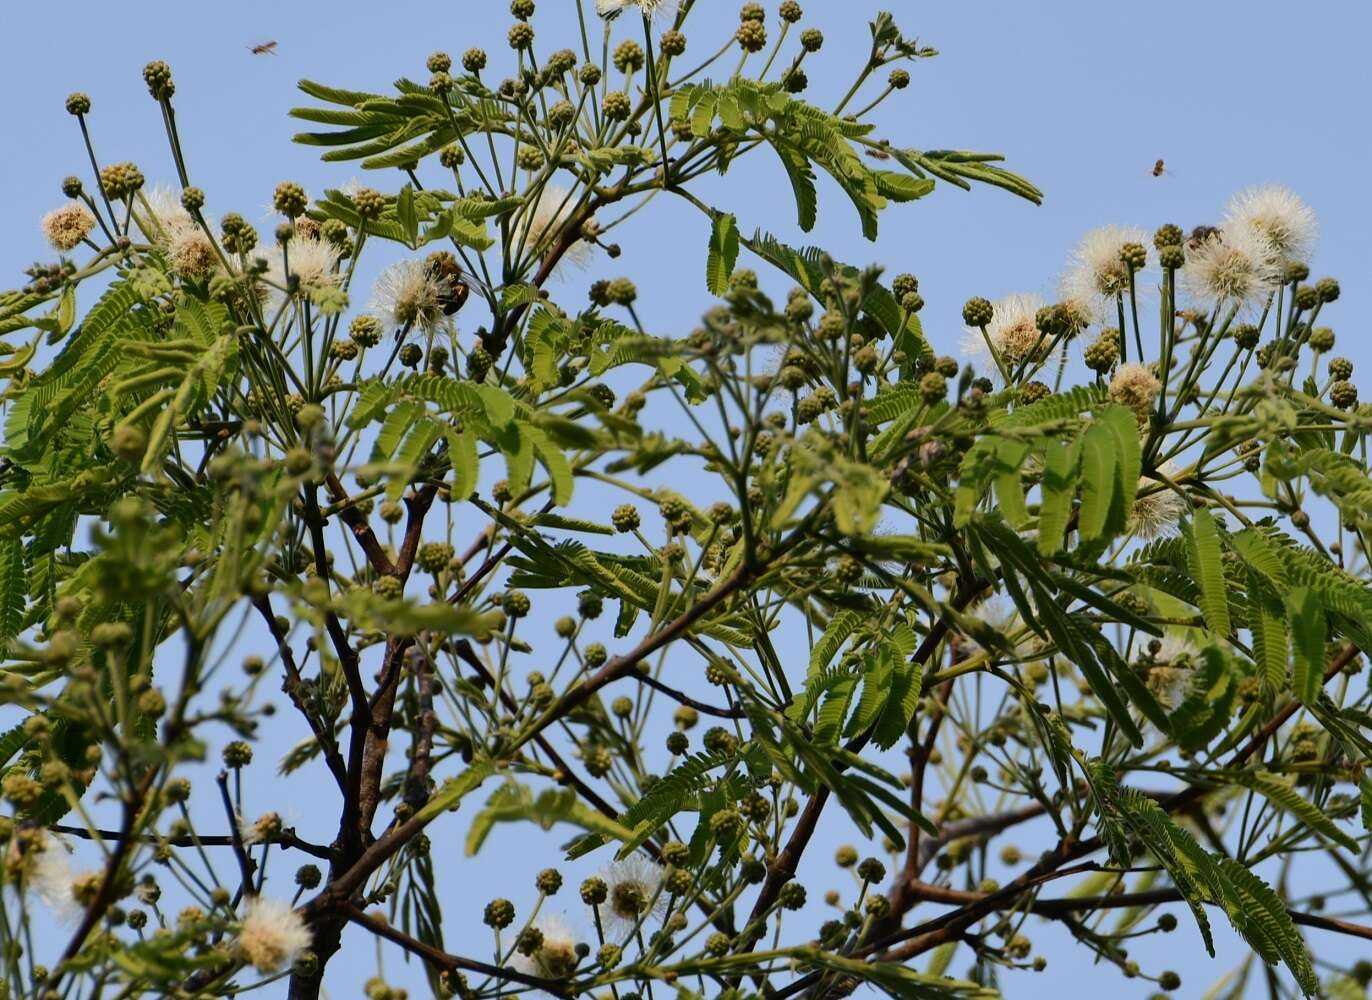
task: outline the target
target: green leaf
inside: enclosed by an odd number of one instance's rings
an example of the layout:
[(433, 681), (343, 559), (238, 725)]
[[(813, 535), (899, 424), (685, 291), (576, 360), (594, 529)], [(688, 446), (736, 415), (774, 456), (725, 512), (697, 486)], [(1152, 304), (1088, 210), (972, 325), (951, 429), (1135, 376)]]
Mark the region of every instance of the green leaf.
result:
[(397, 196), (396, 203), (396, 215), (410, 247), (414, 248), (418, 243), (418, 219), (415, 207), (413, 186), (407, 183), (401, 189)]
[(10, 640), (18, 636), (23, 628), (27, 591), (23, 543), (16, 539), (0, 539), (0, 651), (4, 650)]
[(1080, 458), (1080, 445), (1075, 440), (1070, 447), (1055, 438), (1046, 443), (1044, 451), (1045, 463), (1040, 489), (1041, 495), (1037, 541), (1039, 555), (1052, 556), (1061, 550), (1065, 531), (1069, 522), (1077, 485), (1077, 471)]
[(1300, 794), (1291, 779), (1263, 771), (1242, 771), (1227, 775), (1238, 784), (1257, 792), (1283, 810), (1289, 813), (1301, 823), (1355, 854), (1360, 849), (1357, 841), (1343, 831), (1313, 803)]
[(1208, 509), (1202, 507), (1195, 510), (1190, 524), (1185, 531), (1187, 542), (1187, 559), (1190, 570), (1200, 588), (1200, 608), (1208, 626), (1219, 638), (1227, 638), (1231, 633), (1228, 586), (1224, 575), (1221, 541), (1215, 519)]
[(734, 271), (739, 251), (739, 235), (735, 215), (728, 213), (715, 213), (713, 220), (706, 269), (706, 285), (711, 294), (721, 295), (728, 290), (730, 279)]
[(492, 762), (483, 759), (474, 763), (458, 776), (447, 779), (422, 807), (414, 815), (425, 822), (432, 820), (444, 811), (456, 809), (463, 797), (480, 786), (482, 782), (494, 772)]
[(1094, 423), (1087, 428), (1082, 440), (1081, 473), (1081, 500), (1078, 524), (1079, 533), (1083, 542), (1095, 542), (1104, 538), (1109, 524), (1112, 504), (1115, 500), (1118, 469), (1115, 434), (1103, 423)]
[(1323, 678), (1327, 629), (1324, 607), (1319, 595), (1312, 588), (1301, 586), (1287, 592), (1286, 597), (1293, 647), (1293, 686), (1295, 695), (1304, 705), (1312, 705), (1318, 698), (1324, 682)]

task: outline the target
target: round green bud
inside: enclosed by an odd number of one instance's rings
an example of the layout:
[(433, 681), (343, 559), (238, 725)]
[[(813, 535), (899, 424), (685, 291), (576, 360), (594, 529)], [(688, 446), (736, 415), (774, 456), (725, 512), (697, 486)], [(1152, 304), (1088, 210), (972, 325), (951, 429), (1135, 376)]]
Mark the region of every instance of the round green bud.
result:
[(803, 908), (806, 902), (807, 894), (805, 887), (799, 882), (792, 881), (784, 884), (778, 892), (778, 901), (782, 908), (795, 911)]
[(295, 875), (295, 884), (307, 890), (311, 890), (315, 888), (321, 883), (322, 877), (321, 869), (312, 864), (307, 864), (298, 869)]
[(602, 103), (602, 111), (607, 118), (613, 121), (621, 121), (626, 119), (630, 116), (632, 109), (632, 103), (627, 93), (620, 91), (613, 91), (606, 94)]
[(1299, 309), (1308, 311), (1314, 309), (1321, 301), (1321, 296), (1316, 287), (1308, 285), (1298, 285), (1295, 291), (1295, 302)]
[(1308, 343), (1314, 351), (1321, 353), (1329, 352), (1335, 346), (1335, 333), (1330, 327), (1319, 327), (1312, 330), (1308, 339)]
[(81, 195), (83, 188), (80, 178), (73, 176), (69, 176), (63, 179), (61, 186), (61, 190), (64, 196), (75, 199)]
[(801, 67), (787, 69), (783, 78), (783, 85), (788, 93), (796, 94), (804, 92), (808, 87), (808, 76)]
[(661, 37), (659, 46), (664, 55), (674, 57), (684, 54), (687, 47), (687, 39), (683, 32), (675, 30), (667, 30)]
[(535, 5), (534, 0), (512, 0), (510, 7), (511, 14), (517, 18), (524, 20), (528, 20), (533, 16), (535, 9)]
[(1342, 409), (1349, 410), (1357, 404), (1358, 396), (1356, 386), (1350, 381), (1342, 380), (1334, 382), (1330, 387), (1329, 392), (1330, 401), (1336, 406)]
[(68, 113), (74, 116), (79, 116), (89, 113), (91, 109), (91, 103), (90, 99), (85, 93), (75, 92), (66, 97), (65, 107)]
[(583, 591), (578, 596), (578, 612), (583, 619), (593, 620), (599, 617), (603, 610), (603, 598), (591, 591)]
[(874, 857), (868, 857), (861, 862), (857, 868), (858, 875), (867, 882), (874, 883), (880, 883), (885, 879), (886, 871), (884, 864), (878, 859)]
[(456, 144), (451, 144), (441, 149), (439, 155), (440, 164), (446, 169), (455, 170), (465, 162), (465, 154), (461, 146)]
[(423, 358), (423, 353), (421, 348), (415, 344), (405, 344), (398, 353), (398, 359), (403, 366), (410, 368), (417, 368)]
[(688, 731), (696, 726), (699, 721), (699, 714), (697, 710), (689, 706), (679, 706), (675, 711), (673, 717), (674, 723), (681, 731)]
[(516, 619), (527, 616), (531, 608), (531, 600), (523, 591), (511, 590), (504, 594), (501, 603), (503, 609), (509, 617)]
[(286, 181), (279, 184), (274, 192), (273, 205), (276, 210), (288, 219), (293, 219), (303, 214), (308, 204), (308, 198), (303, 188), (295, 182)]
[(627, 533), (638, 529), (641, 522), (638, 510), (631, 504), (618, 505), (613, 511), (611, 517), (612, 524), (616, 530), (622, 533)]
[(818, 51), (822, 48), (824, 41), (823, 33), (818, 29), (811, 28), (803, 31), (800, 36), (800, 42), (805, 51), (813, 53)]
[(708, 729), (704, 735), (702, 741), (707, 751), (724, 753), (733, 751), (737, 744), (737, 737), (732, 733), (722, 727), (715, 726)]
[(1321, 303), (1330, 303), (1336, 301), (1340, 296), (1340, 287), (1338, 281), (1332, 277), (1323, 277), (1316, 282), (1315, 289)]
[[(611, 943), (607, 943), (601, 946), (597, 954), (597, 959), (604, 968), (611, 969), (617, 967), (622, 959), (622, 948), (618, 945)], [(624, 995), (621, 993), (621, 1000)]]
[(875, 345), (867, 344), (852, 354), (852, 363), (855, 369), (864, 374), (869, 375), (876, 371), (880, 364), (880, 355)]
[(516, 152), (516, 162), (519, 167), (527, 171), (535, 171), (541, 168), (544, 162), (543, 154), (537, 147), (530, 145), (521, 145)]
[(753, 53), (760, 52), (767, 44), (767, 34), (765, 25), (762, 20), (745, 20), (740, 25), (736, 33), (736, 38), (741, 48), (746, 52)]
[(1159, 265), (1168, 270), (1177, 270), (1185, 265), (1185, 252), (1182, 246), (1178, 244), (1168, 244), (1158, 248)]
[(450, 74), (446, 72), (436, 72), (431, 75), (429, 82), (429, 90), (433, 93), (439, 95), (445, 95), (451, 90), (454, 84), (454, 80)]
[(695, 881), (694, 875), (687, 869), (674, 867), (669, 870), (664, 879), (663, 884), (666, 891), (675, 896), (683, 896), (688, 894), (693, 888)]
[(534, 37), (534, 31), (531, 25), (523, 20), (512, 25), (507, 34), (507, 40), (510, 47), (516, 51), (526, 49), (532, 44)]
[(593, 668), (601, 667), (608, 660), (608, 653), (605, 646), (600, 643), (592, 643), (587, 646), (583, 652), (583, 656), (587, 664)]
[(144, 177), (138, 167), (129, 161), (108, 166), (100, 170), (101, 187), (112, 200), (122, 200), (139, 190), (144, 185)]
[(947, 391), (947, 380), (944, 375), (936, 371), (931, 371), (922, 376), (919, 383), (919, 389), (921, 396), (925, 403), (931, 405), (945, 398)]
[(623, 306), (629, 306), (636, 300), (637, 296), (636, 286), (632, 280), (626, 277), (620, 277), (610, 281), (606, 289), (606, 295), (610, 303)]
[(1179, 974), (1171, 970), (1166, 970), (1161, 973), (1158, 980), (1158, 984), (1161, 989), (1165, 991), (1175, 991), (1181, 986), (1181, 979)]
[(513, 903), (506, 899), (498, 898), (488, 903), (484, 909), (483, 916), (483, 922), (494, 928), (501, 929), (507, 927), (513, 922), (515, 915), (515, 908)]
[(468, 73), (477, 74), (487, 66), (487, 56), (484, 50), (475, 47), (467, 50), (464, 54), (462, 62), (463, 67)]
[(712, 834), (719, 839), (730, 838), (739, 832), (742, 828), (743, 823), (741, 815), (736, 810), (730, 809), (718, 810), (710, 817), (709, 827)]
[(127, 462), (140, 462), (147, 448), (147, 434), (138, 424), (119, 423), (113, 428), (108, 441), (111, 450), (116, 456)]
[(896, 68), (891, 71), (888, 80), (889, 84), (893, 89), (900, 90), (906, 89), (910, 85), (911, 79), (910, 73), (905, 68)]
[(222, 749), (222, 759), (225, 766), (231, 769), (237, 770), (250, 764), (253, 758), (253, 751), (251, 746), (245, 742), (240, 740), (231, 742)]
[(360, 217), (365, 220), (373, 220), (379, 218), (385, 208), (386, 200), (383, 195), (371, 188), (362, 188), (354, 193), (352, 200)]
[(992, 320), (994, 313), (993, 305), (985, 298), (975, 297), (968, 300), (964, 306), (962, 314), (967, 325), (975, 327), (985, 327)]
[(677, 756), (685, 754), (689, 748), (689, 738), (685, 733), (673, 730), (666, 738), (665, 744), (667, 749), (672, 755)]
[(1345, 381), (1351, 378), (1354, 370), (1353, 362), (1345, 357), (1335, 357), (1328, 360), (1327, 367), (1329, 375), (1333, 380)]
[(783, 0), (778, 9), (778, 14), (781, 19), (788, 23), (797, 23), (803, 16), (803, 12), (799, 3), (794, 0)]
[(429, 56), (426, 61), (426, 67), (430, 73), (445, 73), (449, 71), (453, 64), (451, 56), (444, 52), (440, 51), (436, 51)]
[(1137, 243), (1130, 242), (1122, 245), (1119, 252), (1119, 258), (1126, 267), (1132, 270), (1139, 270), (1146, 266), (1147, 260), (1147, 251), (1145, 247)]
[(587, 87), (594, 87), (600, 82), (602, 75), (600, 68), (595, 63), (587, 62), (579, 70), (578, 77), (581, 83)]
[(630, 73), (635, 72), (643, 68), (645, 61), (645, 54), (641, 45), (633, 39), (626, 39), (615, 48), (612, 56), (613, 66), (622, 73)]
[(1241, 324), (1233, 329), (1232, 334), (1236, 344), (1241, 349), (1250, 350), (1258, 345), (1260, 338), (1260, 330), (1252, 324)]
[(618, 718), (626, 719), (632, 715), (634, 708), (634, 703), (632, 699), (627, 696), (618, 696), (611, 703), (611, 713)]
[(605, 902), (608, 896), (608, 888), (604, 880), (598, 877), (591, 877), (582, 882), (580, 888), (580, 895), (583, 902), (589, 906), (597, 906)]
[(403, 596), (404, 588), (404, 583), (399, 577), (391, 575), (384, 575), (377, 578), (372, 588), (377, 595), (386, 600), (398, 600)]
[(143, 77), (148, 87), (150, 95), (157, 100), (169, 99), (174, 93), (174, 87), (169, 66), (160, 59), (147, 64), (143, 70)]

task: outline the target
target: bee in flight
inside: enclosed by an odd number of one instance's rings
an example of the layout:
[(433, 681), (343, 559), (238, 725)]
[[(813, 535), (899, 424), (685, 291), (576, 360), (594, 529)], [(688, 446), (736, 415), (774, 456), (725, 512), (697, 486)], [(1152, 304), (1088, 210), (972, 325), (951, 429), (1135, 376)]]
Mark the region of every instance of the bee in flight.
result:
[(255, 55), (268, 54), (276, 54), (275, 52), (278, 42), (273, 40), (250, 46), (250, 52)]
[(1164, 160), (1160, 158), (1156, 160), (1151, 171), (1152, 176), (1157, 177), (1161, 176), (1167, 172)]

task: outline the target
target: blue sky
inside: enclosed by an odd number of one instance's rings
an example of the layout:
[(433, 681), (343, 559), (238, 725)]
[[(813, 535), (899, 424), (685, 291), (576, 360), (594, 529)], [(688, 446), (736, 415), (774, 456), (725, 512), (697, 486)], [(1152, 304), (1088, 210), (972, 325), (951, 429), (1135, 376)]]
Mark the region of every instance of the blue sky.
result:
[[(1083, 231), (1107, 223), (1190, 226), (1216, 220), (1232, 192), (1257, 182), (1287, 184), (1310, 202), (1322, 221), (1314, 275), (1332, 274), (1343, 282), (1343, 299), (1323, 314), (1339, 336), (1336, 352), (1372, 367), (1364, 326), (1372, 299), (1368, 278), (1372, 221), (1372, 128), (1367, 110), (1366, 37), (1372, 21), (1367, 5), (1327, 0), (1294, 7), (1269, 0), (1166, 0), (1125, 5), (1078, 0), (928, 4), (892, 1), (900, 25), (943, 54), (912, 67), (913, 86), (883, 107), (882, 132), (901, 146), (997, 150), (1047, 194), (1042, 208), (990, 189), (965, 193), (949, 188), (884, 215), (879, 243), (864, 242), (850, 208), (833, 187), (822, 188), (821, 223), (809, 236), (797, 232), (788, 188), (777, 165), (761, 157), (704, 189), (710, 201), (737, 212), (742, 229), (767, 228), (791, 243), (814, 242), (853, 264), (876, 262), (920, 276), (926, 329), (941, 354), (956, 351), (964, 299), (1026, 291), (1051, 296), (1068, 254)], [(150, 180), (174, 180), (158, 113), (140, 77), (144, 62), (158, 57), (171, 63), (177, 85), (176, 104), (193, 182), (208, 192), (210, 207), (264, 220), (274, 184), (289, 177), (315, 192), (356, 175), (354, 167), (319, 163), (316, 149), (289, 142), (302, 125), (286, 117), (299, 77), (383, 92), (398, 75), (425, 78), (424, 59), (432, 50), (486, 46), (498, 64), (510, 20), (503, 0), (381, 5), (359, 1), (194, 4), (141, 0), (136, 4), (9, 5), (2, 18), (10, 45), (0, 70), (10, 142), (0, 162), (0, 285), (22, 285), (21, 268), (49, 255), (38, 234), (37, 218), (60, 200), (61, 177), (87, 171), (76, 125), (61, 109), (68, 91), (89, 92), (96, 147), (104, 161), (136, 160)], [(567, 278), (565, 301), (574, 306), (590, 278), (628, 273), (639, 283), (643, 322), (663, 334), (683, 335), (709, 302), (703, 286), (704, 220), (678, 203), (652, 206), (619, 236), (626, 255)], [(509, 885), (501, 862), (558, 842), (525, 830), (503, 829), (477, 862), (454, 863), (445, 877), (453, 942), (477, 928), (480, 908), (493, 894), (529, 899), (528, 887)], [(867, 0), (808, 0), (806, 23), (824, 29), (827, 46), (809, 66), (813, 94), (834, 98), (867, 48)], [(1196, 996), (1226, 966), (1208, 963), (1185, 920), (1173, 938), (1139, 944), (1150, 968), (1176, 967)], [(692, 57), (712, 50), (734, 22), (736, 3), (701, 0), (691, 27)], [(542, 0), (535, 22), (543, 52), (571, 42), (572, 0)], [(354, 947), (339, 958), (330, 976), (333, 996), (350, 996), (375, 966), (371, 949)], [(295, 782), (286, 818), (327, 838), (319, 802), (306, 783)], [(1120, 984), (1115, 971), (1086, 968), (1072, 983), (1144, 998), (1148, 983)], [(1034, 932), (1054, 969), (1066, 968), (1069, 939), (1048, 930)], [(1008, 984), (1008, 996), (1023, 996), (1044, 982), (1021, 977)], [(817, 896), (833, 870), (823, 863), (809, 883)], [(1224, 959), (1242, 954), (1227, 932), (1218, 936)], [(834, 829), (814, 852), (824, 858), (845, 831)], [(252, 56), (250, 45), (277, 40), (276, 55)], [(1317, 937), (1314, 944), (1352, 955), (1346, 943)], [(275, 787), (259, 789), (257, 809), (273, 805)], [(400, 179), (389, 173), (368, 182), (393, 189)], [(1159, 157), (1169, 166), (1162, 178), (1150, 174)]]

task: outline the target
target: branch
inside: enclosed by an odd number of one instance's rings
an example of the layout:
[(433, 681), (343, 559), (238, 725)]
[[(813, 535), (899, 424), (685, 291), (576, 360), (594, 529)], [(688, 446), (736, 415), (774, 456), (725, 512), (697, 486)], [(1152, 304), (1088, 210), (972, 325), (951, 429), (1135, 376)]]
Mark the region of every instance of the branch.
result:
[[(372, 567), (379, 575), (394, 575), (395, 568), (366, 518), (356, 507), (347, 506), (337, 515), (350, 528)], [(348, 503), (349, 497), (337, 475), (330, 472), (325, 480), (333, 504)]]
[(348, 919), (424, 960), (429, 964), (444, 970), (473, 972), (543, 990), (557, 997), (569, 996), (569, 992), (564, 982), (525, 974), (513, 969), (498, 967), (476, 960), (450, 954), (417, 940), (386, 922), (367, 914), (352, 905), (345, 911)]
[[(107, 840), (116, 843), (126, 839), (148, 846), (190, 847), (194, 846), (225, 847), (233, 845), (233, 835), (182, 835), (174, 837), (164, 837), (153, 834), (125, 836), (121, 831), (106, 830), (59, 824), (48, 826), (49, 831), (86, 840)], [(294, 849), (323, 860), (332, 860), (333, 854), (329, 848), (302, 840), (296, 834), (293, 828), (286, 828), (278, 835), (265, 841), (286, 849)]]

